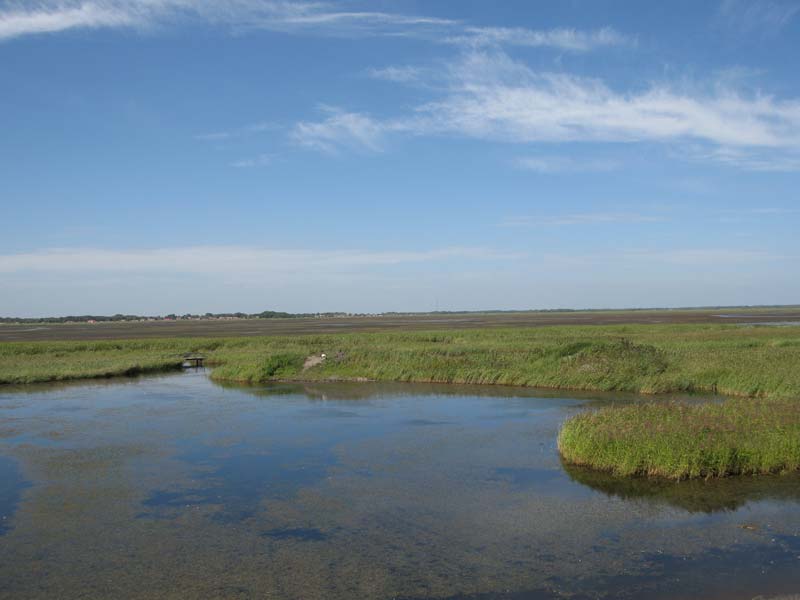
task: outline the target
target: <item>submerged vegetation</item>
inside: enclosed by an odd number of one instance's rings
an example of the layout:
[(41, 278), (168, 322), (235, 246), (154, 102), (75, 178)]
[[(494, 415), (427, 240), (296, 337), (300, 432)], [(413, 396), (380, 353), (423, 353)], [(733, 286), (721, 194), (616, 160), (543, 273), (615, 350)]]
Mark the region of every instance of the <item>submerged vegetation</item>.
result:
[(788, 471), (800, 469), (800, 327), (744, 327), (733, 325), (622, 325), (515, 329), (490, 329), (237, 338), (186, 338), (77, 342), (25, 342), (0, 344), (0, 383), (15, 384), (135, 374), (180, 368), (185, 353), (202, 353), (216, 380), (255, 383), (277, 380), (403, 381), (518, 385), (570, 389), (641, 392), (691, 392), (746, 397), (719, 402), (690, 404), (656, 402), (613, 406), (575, 416), (565, 423), (558, 440), (564, 461), (620, 475), (653, 475), (676, 479)]

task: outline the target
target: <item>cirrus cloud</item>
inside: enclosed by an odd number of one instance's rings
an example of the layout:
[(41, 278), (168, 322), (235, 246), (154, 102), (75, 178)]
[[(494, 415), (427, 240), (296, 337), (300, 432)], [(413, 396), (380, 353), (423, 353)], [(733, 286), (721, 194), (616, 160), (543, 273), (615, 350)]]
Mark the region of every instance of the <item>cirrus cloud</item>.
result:
[(340, 270), (465, 259), (483, 261), (518, 259), (519, 254), (486, 248), (450, 247), (421, 250), (386, 251), (368, 250), (347, 250), (275, 249), (240, 246), (194, 246), (190, 247), (121, 250), (90, 248), (57, 248), (25, 253), (0, 255), (0, 273), (49, 272), (100, 272), (107, 271), (117, 273), (131, 272), (232, 273), (266, 274), (280, 272), (289, 273)]
[[(655, 143), (680, 145), (686, 159), (699, 158), (755, 170), (796, 170), (800, 164), (800, 100), (778, 98), (758, 92), (748, 93), (718, 85), (711, 91), (680, 88), (665, 82), (636, 91), (623, 92), (613, 89), (600, 79), (557, 72), (536, 71), (500, 50), (466, 52), (439, 75), (442, 90), (437, 97), (415, 107), (413, 112), (380, 120), (364, 113), (341, 112), (341, 116), (318, 122), (303, 122), (297, 125), (293, 135), (308, 147), (329, 151), (357, 140), (359, 148), (376, 151), (380, 149), (379, 141), (389, 133), (432, 136), (443, 135), (519, 144), (578, 142)], [(544, 172), (577, 167), (574, 163), (534, 158), (522, 161), (521, 166)]]

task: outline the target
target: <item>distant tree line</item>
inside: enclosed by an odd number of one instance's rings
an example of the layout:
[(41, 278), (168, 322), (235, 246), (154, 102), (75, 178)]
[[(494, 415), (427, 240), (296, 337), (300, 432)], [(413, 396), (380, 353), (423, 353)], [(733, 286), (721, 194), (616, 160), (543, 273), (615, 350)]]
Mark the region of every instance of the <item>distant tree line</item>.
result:
[(51, 317), (25, 318), (7, 317), (0, 317), (0, 322), (5, 323), (54, 323), (95, 321), (99, 322), (118, 321), (126, 321), (162, 318), (160, 317), (145, 317), (134, 315), (127, 315), (117, 314), (112, 316), (92, 315), (82, 315)]

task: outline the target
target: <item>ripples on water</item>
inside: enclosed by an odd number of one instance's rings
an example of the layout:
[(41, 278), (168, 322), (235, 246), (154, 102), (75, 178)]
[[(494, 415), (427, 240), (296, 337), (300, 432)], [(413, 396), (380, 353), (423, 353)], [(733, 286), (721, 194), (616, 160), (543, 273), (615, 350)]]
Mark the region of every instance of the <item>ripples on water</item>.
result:
[(278, 385), (249, 388), (214, 385), (201, 373), (88, 384), (3, 389), (0, 401), (0, 597), (365, 598), (748, 598), (800, 591), (800, 478), (792, 476), (672, 483), (616, 478), (562, 465), (554, 444), (561, 420), (586, 406), (639, 401), (634, 397), (563, 394), (495, 387), (354, 384)]

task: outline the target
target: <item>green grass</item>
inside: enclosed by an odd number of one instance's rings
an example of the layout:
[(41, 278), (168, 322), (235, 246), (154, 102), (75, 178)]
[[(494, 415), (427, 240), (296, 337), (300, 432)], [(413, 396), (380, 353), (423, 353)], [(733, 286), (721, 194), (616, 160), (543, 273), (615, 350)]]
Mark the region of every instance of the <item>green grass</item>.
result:
[[(189, 352), (205, 354), (214, 379), (255, 383), (278, 379), (324, 380), (329, 379), (495, 384), (652, 393), (682, 391), (770, 398), (800, 398), (800, 327), (746, 327), (719, 325), (631, 325), (623, 326), (565, 326), (519, 329), (494, 329), (224, 338), (180, 338), (141, 340), (0, 343), (0, 383), (24, 383), (108, 376), (178, 368), (181, 354)], [(301, 368), (306, 357), (323, 352), (330, 357), (322, 364), (305, 371)]]
[(756, 400), (733, 399), (718, 403), (688, 404), (664, 404), (652, 403), (618, 406), (580, 414), (569, 419), (560, 430), (558, 446), (564, 460), (568, 463), (626, 476), (634, 475), (657, 476), (671, 479), (714, 478), (736, 475), (757, 475), (800, 470), (800, 403), (790, 400)]
[(131, 376), (155, 372), (180, 369), (183, 362), (176, 345), (165, 341), (155, 343), (131, 341), (113, 342), (33, 342), (0, 344), (0, 384), (21, 384), (121, 376)]

